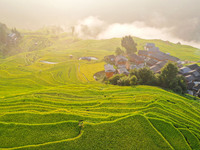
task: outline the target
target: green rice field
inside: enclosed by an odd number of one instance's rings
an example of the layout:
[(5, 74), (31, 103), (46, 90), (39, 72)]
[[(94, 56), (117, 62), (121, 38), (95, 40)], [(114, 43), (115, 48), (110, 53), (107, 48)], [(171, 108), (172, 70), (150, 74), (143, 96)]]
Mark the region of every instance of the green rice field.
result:
[[(7, 150), (106, 150), (110, 149), (123, 150), (184, 150), (200, 150), (200, 102), (192, 97), (179, 95), (169, 91), (164, 90), (158, 87), (146, 86), (123, 87), (104, 84), (94, 80), (93, 76), (97, 71), (102, 71), (105, 63), (102, 59), (105, 55), (114, 54), (115, 48), (120, 45), (120, 39), (98, 40), (83, 40), (69, 37), (62, 35), (56, 37), (48, 35), (38, 35), (26, 34), (19, 46), (23, 51), (16, 55), (0, 59), (0, 150)], [(152, 40), (162, 51), (167, 52), (184, 60), (196, 61), (200, 60), (200, 53), (198, 49), (188, 46), (169, 43), (159, 40)], [(138, 49), (141, 49), (150, 40), (144, 40), (137, 38), (133, 38), (138, 44)], [(90, 61), (78, 60), (78, 57), (89, 56), (97, 57), (99, 59)], [(42, 41), (37, 47), (34, 47), (34, 42)], [(54, 64), (45, 63), (42, 61), (54, 62)], [(68, 56), (73, 54), (73, 59)]]

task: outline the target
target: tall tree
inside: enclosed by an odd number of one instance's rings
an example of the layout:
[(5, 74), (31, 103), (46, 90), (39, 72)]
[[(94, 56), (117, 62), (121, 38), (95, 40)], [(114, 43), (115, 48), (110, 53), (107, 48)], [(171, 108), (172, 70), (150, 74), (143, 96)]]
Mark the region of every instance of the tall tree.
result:
[(7, 28), (5, 24), (1, 24), (0, 22), (0, 43), (6, 44), (7, 40)]
[(160, 77), (161, 81), (161, 85), (164, 87), (169, 88), (171, 88), (172, 82), (172, 81), (176, 80), (176, 78), (178, 74), (178, 67), (176, 66), (177, 65), (171, 62), (170, 62), (168, 63), (167, 63), (161, 71)]
[(122, 38), (121, 42), (121, 46), (125, 48), (126, 49), (126, 53), (129, 54), (137, 52), (137, 46), (136, 48), (137, 44), (137, 42), (136, 44), (131, 36), (126, 36)]

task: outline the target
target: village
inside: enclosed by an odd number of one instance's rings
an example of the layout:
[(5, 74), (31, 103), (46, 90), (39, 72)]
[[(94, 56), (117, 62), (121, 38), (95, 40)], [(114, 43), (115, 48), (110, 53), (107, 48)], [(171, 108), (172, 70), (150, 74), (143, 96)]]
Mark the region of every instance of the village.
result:
[(199, 96), (200, 98), (200, 67), (196, 64), (192, 64), (187, 66), (183, 66), (184, 62), (180, 61), (180, 59), (169, 54), (160, 51), (158, 47), (156, 47), (154, 43), (146, 43), (144, 50), (140, 50), (139, 49), (138, 54), (120, 55), (114, 56), (116, 55), (109, 55), (104, 57), (105, 62), (108, 64), (104, 65), (105, 73), (105, 74), (108, 79), (112, 77), (113, 75), (118, 74), (122, 74), (129, 75), (129, 71), (133, 69), (138, 69), (146, 67), (148, 67), (155, 73), (160, 73), (161, 69), (170, 61), (171, 62), (177, 63), (177, 65), (179, 69), (179, 74), (184, 76), (187, 84), (187, 93), (194, 96)]

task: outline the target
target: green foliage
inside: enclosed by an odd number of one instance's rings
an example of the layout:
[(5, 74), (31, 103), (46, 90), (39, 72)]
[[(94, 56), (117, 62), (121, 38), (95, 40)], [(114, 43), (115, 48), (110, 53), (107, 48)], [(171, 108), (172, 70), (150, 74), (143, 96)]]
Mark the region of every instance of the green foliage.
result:
[(6, 44), (7, 42), (7, 32), (8, 30), (6, 25), (1, 23), (0, 24), (0, 44)]
[(134, 75), (133, 74), (130, 78), (130, 85), (137, 85), (137, 77)]
[(10, 31), (13, 33), (15, 33), (17, 38), (22, 38), (22, 37), (19, 31), (16, 30), (18, 29), (14, 28)]
[(156, 85), (156, 78), (154, 72), (149, 69), (150, 68), (144, 67), (146, 68), (142, 68), (138, 70), (138, 76), (137, 74), (138, 82), (139, 84), (144, 85)]
[(130, 84), (130, 82), (129, 77), (125, 76), (124, 76), (120, 78), (117, 82), (118, 85), (123, 86), (129, 86)]
[(161, 73), (159, 77), (159, 82), (162, 87), (166, 88), (171, 89), (175, 92), (179, 93), (183, 93), (185, 92), (187, 88), (186, 87), (186, 82), (184, 77), (183, 76), (179, 76), (178, 73), (178, 66), (177, 68), (176, 64), (170, 62), (166, 64), (161, 71)]
[(137, 46), (136, 48), (137, 44), (137, 42), (136, 44), (131, 36), (126, 36), (122, 38), (121, 42), (121, 46), (125, 48), (126, 49), (126, 53), (129, 54), (137, 52)]
[(109, 79), (109, 82), (114, 85), (117, 85), (118, 84), (118, 80), (122, 77), (124, 77), (124, 75), (123, 74), (119, 75), (121, 74), (117, 74), (115, 75)]
[(160, 76), (161, 82), (163, 87), (169, 88), (173, 87), (175, 83), (174, 83), (175, 81), (173, 80), (176, 80), (176, 77), (178, 73), (178, 67), (173, 63), (170, 62), (168, 63), (162, 68)]
[(121, 48), (117, 47), (115, 51), (115, 54), (118, 55), (123, 55), (124, 53), (124, 52)]
[(130, 78), (132, 76), (140, 77), (138, 75), (138, 69), (134, 68), (136, 69), (133, 69), (129, 71), (129, 74)]

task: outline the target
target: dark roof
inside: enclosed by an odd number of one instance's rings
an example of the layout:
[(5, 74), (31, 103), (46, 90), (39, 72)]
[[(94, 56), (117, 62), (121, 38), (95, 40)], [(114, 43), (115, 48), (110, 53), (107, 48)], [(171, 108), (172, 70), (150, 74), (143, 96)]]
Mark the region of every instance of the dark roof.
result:
[(115, 70), (113, 66), (114, 65), (107, 64), (105, 65), (104, 66), (105, 72), (115, 72)]
[(196, 64), (191, 64), (193, 65), (186, 66), (188, 67), (192, 70), (198, 69), (200, 67)]
[(159, 72), (164, 66), (167, 62), (168, 61), (159, 61), (159, 62), (154, 65), (155, 66), (150, 67), (151, 70), (155, 72)]
[(193, 87), (196, 91), (199, 91), (200, 89), (200, 84), (197, 85)]
[(200, 74), (200, 67), (196, 69)]
[(188, 90), (192, 90), (195, 85), (192, 81), (191, 83), (187, 84), (187, 86)]
[(179, 61), (179, 58), (177, 58), (173, 56), (167, 54), (160, 51), (157, 51), (159, 52), (149, 54), (150, 57), (153, 58), (154, 58), (158, 60), (165, 60), (176, 61), (174, 62)]
[(196, 77), (200, 76), (200, 74), (197, 70), (193, 70), (189, 72), (188, 71), (188, 76), (190, 74)]
[(158, 61), (154, 59), (151, 59), (151, 58), (146, 62), (148, 66), (152, 66), (156, 64)]
[(144, 46), (149, 47), (155, 47), (155, 44), (153, 43), (146, 43), (146, 45)]
[(130, 61), (131, 62), (135, 62), (136, 63), (140, 62), (143, 63), (144, 61), (144, 59), (139, 56), (135, 54), (132, 54), (128, 56)]
[(195, 80), (195, 77), (192, 75), (189, 75), (185, 76), (185, 78), (187, 82), (191, 82)]
[(180, 60), (179, 58), (169, 55), (165, 53), (164, 54), (166, 59), (171, 61), (175, 61), (176, 62)]
[(149, 68), (154, 72), (156, 72), (160, 71), (161, 67), (155, 65)]
[(180, 73), (182, 74), (186, 74), (190, 72), (191, 71), (193, 71), (188, 67), (183, 67), (181, 68), (180, 69)]
[(138, 53), (138, 55), (147, 56), (148, 56), (148, 51), (144, 50), (139, 50)]
[(148, 51), (151, 52), (158, 52), (159, 50), (159, 48), (157, 47), (151, 47), (153, 48), (148, 48)]
[(115, 60), (116, 62), (123, 61), (127, 61), (129, 60), (125, 57), (121, 55), (120, 55), (118, 56), (117, 56)]
[(152, 53), (154, 54), (149, 54), (150, 57), (161, 61), (164, 60), (165, 60), (165, 56), (161, 53)]

